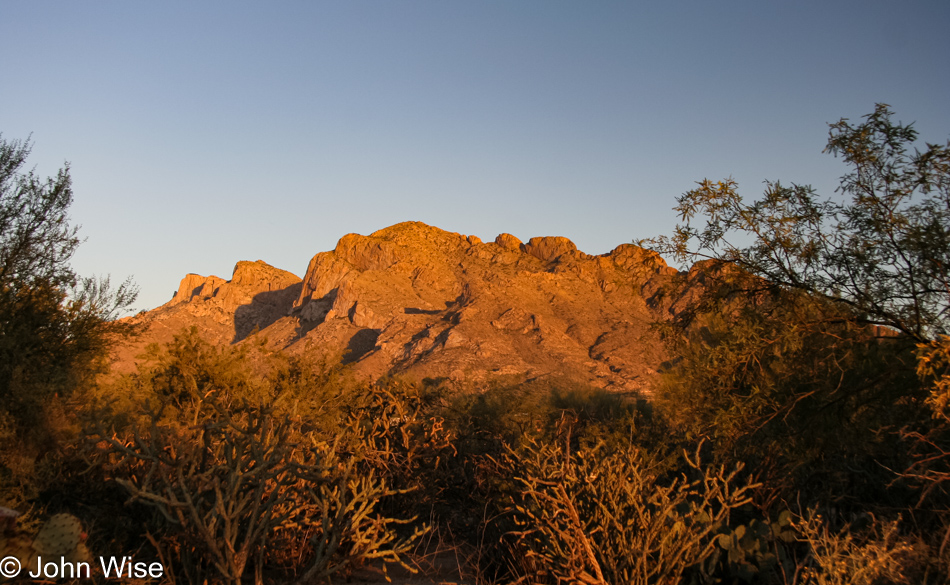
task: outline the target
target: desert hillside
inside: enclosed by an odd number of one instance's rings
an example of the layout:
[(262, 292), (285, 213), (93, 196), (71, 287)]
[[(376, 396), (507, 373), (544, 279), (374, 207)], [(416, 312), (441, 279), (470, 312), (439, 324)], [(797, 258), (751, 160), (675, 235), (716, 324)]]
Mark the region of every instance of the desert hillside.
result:
[(350, 365), (356, 374), (369, 380), (393, 374), (479, 383), (498, 377), (519, 380), (560, 377), (618, 391), (647, 391), (664, 355), (651, 323), (669, 317), (670, 307), (657, 301), (654, 293), (678, 271), (667, 266), (658, 254), (624, 243), (606, 255), (587, 255), (564, 237), (535, 237), (524, 243), (510, 234), (500, 234), (491, 242), (446, 231), (418, 222), (405, 222), (366, 235), (343, 235), (334, 250), (315, 254), (302, 278), (262, 262), (238, 262), (230, 279), (192, 274), (185, 276), (173, 298), (164, 305), (134, 318), (144, 326), (142, 335), (115, 353), (117, 369), (129, 372), (146, 343), (165, 342), (185, 327), (196, 326), (205, 338), (219, 344), (240, 343), (252, 334), (264, 336), (270, 346), (293, 352), (320, 351)]

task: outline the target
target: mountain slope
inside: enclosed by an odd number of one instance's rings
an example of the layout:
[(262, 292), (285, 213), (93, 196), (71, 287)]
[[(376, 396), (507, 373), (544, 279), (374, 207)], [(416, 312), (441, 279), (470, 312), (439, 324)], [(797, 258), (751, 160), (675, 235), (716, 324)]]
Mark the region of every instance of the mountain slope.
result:
[(165, 342), (184, 327), (197, 326), (204, 337), (216, 343), (239, 343), (257, 329), (273, 347), (289, 351), (320, 351), (339, 357), (359, 376), (370, 379), (393, 374), (481, 383), (501, 376), (522, 379), (554, 376), (616, 390), (650, 390), (650, 379), (665, 356), (651, 323), (668, 315), (668, 310), (650, 306), (646, 298), (676, 272), (654, 253), (627, 243), (600, 257), (584, 254), (568, 239), (560, 237), (533, 238), (526, 243), (503, 233), (492, 242), (448, 232), (417, 222), (405, 222), (365, 236), (352, 234), (342, 237), (334, 250), (315, 254), (302, 279), (261, 262), (238, 262), (231, 280), (187, 274), (170, 303), (134, 318), (144, 326), (141, 338), (117, 352), (116, 365), (121, 370), (130, 371), (141, 348), (149, 342)]

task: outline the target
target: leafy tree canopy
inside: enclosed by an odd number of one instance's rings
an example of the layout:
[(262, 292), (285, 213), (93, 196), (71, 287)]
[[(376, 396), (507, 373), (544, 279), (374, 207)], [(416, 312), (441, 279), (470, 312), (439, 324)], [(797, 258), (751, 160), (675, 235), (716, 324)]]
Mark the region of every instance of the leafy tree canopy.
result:
[(748, 461), (776, 492), (765, 498), (802, 496), (820, 501), (841, 496), (860, 506), (862, 501), (881, 503), (900, 494), (881, 492), (893, 470), (907, 468), (909, 446), (894, 431), (926, 425), (928, 394), (932, 413), (948, 404), (934, 380), (947, 380), (950, 336), (950, 144), (915, 147), (918, 135), (912, 126), (893, 122), (890, 107), (880, 104), (857, 125), (843, 119), (831, 125), (826, 152), (842, 157), (849, 167), (833, 197), (822, 198), (809, 186), (768, 181), (764, 196), (750, 203), (743, 200), (734, 180), (703, 181), (676, 201), (683, 222), (672, 235), (645, 243), (682, 261), (711, 260), (680, 281), (683, 287), (698, 286), (676, 321), (678, 334), (669, 338), (678, 361), (665, 375), (658, 393), (659, 401), (689, 435), (711, 438), (719, 456)]
[[(863, 322), (891, 327), (919, 342), (931, 341), (950, 329), (950, 145), (928, 144), (923, 151), (913, 147), (918, 135), (912, 124), (893, 123), (888, 105), (880, 104), (856, 126), (844, 118), (831, 125), (826, 152), (842, 157), (852, 170), (841, 179), (838, 199), (821, 199), (810, 186), (769, 182), (763, 198), (750, 204), (743, 201), (732, 178), (716, 182), (706, 180), (679, 198), (676, 209), (686, 224), (678, 226), (674, 235), (645, 242), (663, 253), (671, 253), (680, 260), (713, 258), (733, 263), (775, 285), (802, 290), (851, 307)], [(742, 246), (735, 242), (752, 238), (752, 245)], [(699, 218), (706, 219), (703, 228), (694, 226)]]
[(55, 177), (43, 179), (23, 169), (32, 147), (28, 141), (4, 140), (0, 135), (0, 427), (5, 419), (17, 426), (35, 426), (45, 400), (53, 394), (66, 395), (97, 371), (113, 336), (122, 328), (113, 319), (134, 301), (138, 289), (128, 280), (113, 291), (107, 279), (80, 278), (69, 264), (80, 242), (76, 227), (69, 223), (68, 211), (74, 197), (68, 163)]

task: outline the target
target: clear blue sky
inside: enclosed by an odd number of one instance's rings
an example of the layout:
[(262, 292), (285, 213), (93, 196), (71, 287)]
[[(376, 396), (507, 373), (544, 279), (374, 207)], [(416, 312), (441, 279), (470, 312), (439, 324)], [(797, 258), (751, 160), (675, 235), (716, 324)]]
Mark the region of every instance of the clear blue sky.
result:
[(58, 2), (0, 1), (0, 129), (5, 139), (33, 137), (36, 171), (49, 175), (69, 160), (77, 196), (71, 214), (86, 239), (73, 263), (82, 274), (132, 275), (141, 287), (139, 310), (166, 302), (185, 272), (229, 276), (236, 260), (261, 259), (302, 276), (310, 258), (348, 232), (367, 233), (404, 220), (418, 220), (488, 240), (505, 231), (524, 239), (540, 235), (566, 235), (587, 253), (601, 253), (636, 238), (669, 233), (675, 225), (674, 198), (702, 179), (736, 178), (745, 197), (759, 196), (765, 178), (809, 184), (830, 195), (845, 167), (823, 151), (829, 122), (870, 113), (876, 101), (890, 103), (902, 122), (914, 121), (924, 140), (945, 143), (950, 133), (950, 2), (730, 2), (484, 1), (462, 2)]

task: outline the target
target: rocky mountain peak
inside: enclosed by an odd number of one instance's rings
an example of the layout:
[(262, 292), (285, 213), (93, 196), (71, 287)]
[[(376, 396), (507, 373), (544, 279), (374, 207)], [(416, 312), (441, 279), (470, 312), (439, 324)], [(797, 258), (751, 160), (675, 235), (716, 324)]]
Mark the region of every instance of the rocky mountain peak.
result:
[(282, 290), (299, 282), (301, 279), (292, 273), (273, 267), (261, 260), (255, 261), (238, 261), (229, 281), (213, 275), (205, 277), (194, 273), (187, 274), (182, 280), (176, 293), (165, 307), (195, 301), (215, 301), (222, 306), (234, 308), (246, 303), (260, 293)]
[(315, 347), (342, 358), (359, 375), (370, 378), (398, 373), (418, 377), (437, 377), (478, 385), (500, 376), (526, 379), (553, 376), (620, 390), (649, 390), (651, 377), (664, 355), (650, 324), (662, 316), (662, 310), (648, 305), (644, 296), (675, 273), (657, 254), (627, 243), (606, 254), (594, 256), (581, 252), (567, 237), (532, 237), (526, 244), (510, 234), (500, 234), (490, 242), (416, 222), (402, 222), (367, 235), (349, 234), (340, 238), (334, 249), (313, 255), (303, 279), (262, 262), (238, 262), (230, 280), (189, 273), (170, 302), (140, 317), (147, 330), (140, 343), (166, 340), (181, 327), (196, 325), (211, 341), (236, 344), (258, 329), (273, 346), (290, 352)]

